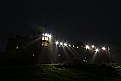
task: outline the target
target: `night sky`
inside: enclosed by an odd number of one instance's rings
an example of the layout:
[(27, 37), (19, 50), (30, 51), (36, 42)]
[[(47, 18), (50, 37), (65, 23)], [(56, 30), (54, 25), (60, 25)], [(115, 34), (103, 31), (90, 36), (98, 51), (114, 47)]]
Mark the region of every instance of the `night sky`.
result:
[[(50, 0), (24, 0), (5, 0), (1, 2), (0, 3), (0, 17), (1, 21), (0, 28), (0, 49), (4, 51), (6, 43), (7, 42), (7, 38), (12, 35), (18, 33), (18, 34), (27, 35), (25, 34), (31, 35), (33, 31), (40, 27), (44, 27), (47, 31), (52, 32), (56, 37), (66, 41), (66, 40), (73, 41), (83, 41), (88, 42), (88, 41), (93, 43), (100, 44), (98, 43), (104, 44), (106, 43), (111, 45), (115, 45), (116, 47), (120, 47), (121, 43), (120, 44), (121, 38), (120, 30), (121, 22), (121, 9), (120, 0), (72, 0), (63, 0), (65, 1), (59, 0), (54, 0), (56, 1)], [(116, 54), (121, 57), (120, 52)]]

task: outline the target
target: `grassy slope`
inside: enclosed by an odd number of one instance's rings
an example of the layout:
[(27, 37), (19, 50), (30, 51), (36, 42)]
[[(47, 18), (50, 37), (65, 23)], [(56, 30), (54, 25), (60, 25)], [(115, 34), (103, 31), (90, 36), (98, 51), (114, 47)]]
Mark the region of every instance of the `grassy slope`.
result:
[(121, 77), (117, 75), (117, 72), (113, 69), (109, 68), (111, 67), (101, 66), (84, 66), (76, 67), (78, 66), (72, 67), (67, 67), (60, 65), (35, 65), (33, 66), (16, 67), (1, 67), (0, 70), (0, 81), (121, 81)]

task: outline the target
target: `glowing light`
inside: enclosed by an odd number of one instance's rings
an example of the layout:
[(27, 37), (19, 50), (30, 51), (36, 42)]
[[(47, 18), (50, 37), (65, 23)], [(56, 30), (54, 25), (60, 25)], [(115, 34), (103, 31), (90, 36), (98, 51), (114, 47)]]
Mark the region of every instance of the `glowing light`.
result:
[(42, 40), (46, 40), (49, 41), (49, 37), (51, 40), (52, 35), (47, 33), (43, 33), (42, 36), (43, 34), (42, 39)]
[(86, 49), (90, 49), (90, 46), (88, 45), (86, 45)]
[(20, 48), (18, 47), (17, 45), (16, 49)]
[(46, 34), (43, 33), (42, 35), (44, 36)]
[(70, 43), (69, 46), (70, 47), (71, 47)]
[(88, 61), (84, 59), (83, 62), (87, 62)]
[(34, 58), (34, 53), (33, 56)]
[(58, 41), (54, 42), (56, 43), (56, 45), (60, 43)]
[(60, 41), (60, 45), (63, 45), (62, 41), (61, 43)]
[(44, 37), (46, 38), (44, 39), (48, 41), (50, 39), (48, 37)]
[(46, 33), (43, 35), (48, 36), (48, 34)]
[(44, 37), (42, 37), (42, 40), (44, 40)]
[(99, 51), (98, 47), (96, 50), (95, 48), (95, 52), (99, 52)]
[(86, 59), (87, 59), (87, 57), (83, 58)]
[(50, 34), (48, 34), (48, 37), (51, 38), (53, 36)]
[(93, 45), (90, 47), (95, 48), (95, 46)]
[(60, 54), (58, 54), (58, 57), (60, 57)]
[(110, 51), (110, 48), (108, 46), (108, 51)]
[(41, 45), (44, 47), (48, 47), (49, 46), (48, 42), (43, 41)]
[(75, 47), (74, 44), (73, 47)]
[(77, 48), (79, 48), (78, 45)]
[(104, 47), (102, 47), (102, 50), (106, 50), (106, 48)]
[(64, 46), (67, 46), (67, 43), (64, 43)]

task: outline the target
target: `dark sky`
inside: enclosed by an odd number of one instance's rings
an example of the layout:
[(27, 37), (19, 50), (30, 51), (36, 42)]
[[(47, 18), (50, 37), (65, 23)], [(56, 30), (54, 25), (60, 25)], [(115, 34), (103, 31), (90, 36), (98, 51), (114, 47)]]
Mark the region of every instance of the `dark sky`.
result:
[(120, 31), (121, 15), (121, 5), (120, 0), (72, 0), (63, 0), (65, 1), (59, 0), (54, 0), (56, 1), (50, 0), (5, 0), (1, 2), (0, 3), (0, 17), (1, 21), (0, 32), (0, 49), (5, 49), (5, 45), (9, 36), (15, 33), (26, 34), (30, 34), (36, 29), (40, 26), (41, 27), (43, 27), (57, 36), (64, 40), (81, 41), (88, 41), (96, 43), (107, 43), (111, 44), (120, 45), (121, 37)]

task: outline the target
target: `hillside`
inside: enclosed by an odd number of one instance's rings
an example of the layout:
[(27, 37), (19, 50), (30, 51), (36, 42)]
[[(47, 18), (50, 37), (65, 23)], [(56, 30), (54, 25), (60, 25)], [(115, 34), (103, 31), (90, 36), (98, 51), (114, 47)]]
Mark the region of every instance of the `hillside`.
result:
[(121, 81), (121, 78), (120, 74), (121, 72), (116, 70), (115, 69), (110, 67), (111, 66), (101, 65), (85, 65), (75, 66), (77, 65), (73, 66), (59, 65), (53, 64), (47, 64), (43, 65), (36, 65), (22, 66), (0, 67), (0, 81)]

